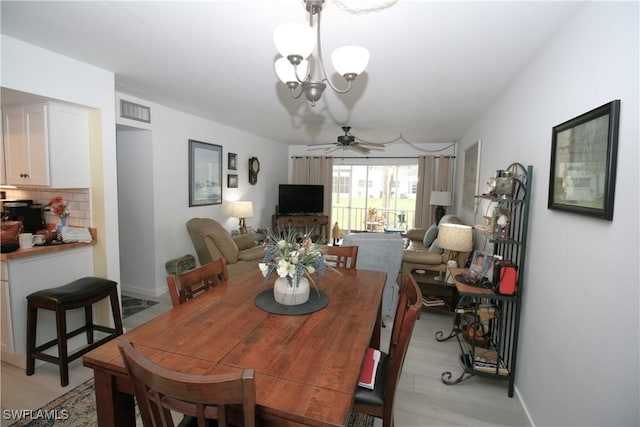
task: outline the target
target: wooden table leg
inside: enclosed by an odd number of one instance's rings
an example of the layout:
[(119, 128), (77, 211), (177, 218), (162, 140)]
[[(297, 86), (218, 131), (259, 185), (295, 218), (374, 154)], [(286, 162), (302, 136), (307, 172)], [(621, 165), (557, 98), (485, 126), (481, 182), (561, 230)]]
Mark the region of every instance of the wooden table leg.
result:
[(122, 392), (117, 389), (117, 378), (110, 374), (102, 371), (94, 370), (94, 380), (98, 426), (105, 427), (117, 426), (120, 427), (136, 427), (134, 396), (130, 394)]
[(381, 337), (382, 317), (382, 305), (380, 305), (379, 308), (373, 333), (371, 339), (370, 343), (370, 347), (378, 349), (380, 348)]

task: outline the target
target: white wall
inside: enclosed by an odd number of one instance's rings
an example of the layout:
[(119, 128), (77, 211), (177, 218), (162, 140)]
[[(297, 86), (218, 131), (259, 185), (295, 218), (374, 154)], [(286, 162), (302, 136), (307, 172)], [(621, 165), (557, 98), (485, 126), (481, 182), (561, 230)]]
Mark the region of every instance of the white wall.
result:
[[(165, 262), (188, 253), (196, 255), (185, 227), (187, 220), (194, 217), (211, 217), (222, 223), (228, 230), (237, 229), (239, 219), (229, 216), (229, 202), (239, 200), (252, 201), (254, 205), (254, 217), (246, 219), (247, 225), (255, 228), (270, 227), (277, 200), (277, 184), (287, 182), (287, 146), (255, 135), (124, 94), (117, 93), (117, 97), (151, 107), (151, 124), (139, 124), (135, 121), (118, 118), (118, 124), (143, 128), (151, 134), (151, 143), (147, 155), (152, 159), (152, 163), (142, 162), (140, 172), (144, 175), (152, 174), (153, 207), (149, 208), (143, 207), (139, 214), (148, 217), (153, 226), (153, 238), (146, 242), (132, 235), (130, 244), (122, 244), (123, 254), (128, 251), (133, 258), (138, 251), (148, 251), (155, 254), (153, 269), (156, 277), (152, 283), (139, 284), (122, 274), (122, 287), (147, 295), (152, 296), (167, 292)], [(189, 139), (223, 146), (223, 204), (197, 207), (188, 207), (188, 143)], [(256, 186), (248, 183), (248, 159), (254, 156), (259, 159), (261, 166)], [(237, 171), (227, 170), (227, 155), (230, 151), (237, 154)], [(234, 190), (226, 187), (228, 173), (237, 174), (239, 179), (239, 187)], [(130, 200), (134, 203), (135, 195)]]
[(116, 164), (115, 137), (114, 80), (113, 73), (72, 59), (4, 35), (1, 37), (2, 77), (1, 86), (85, 106), (95, 109), (91, 114), (92, 176), (91, 206), (93, 226), (98, 227), (98, 243), (94, 249), (96, 274), (107, 277), (115, 281), (119, 281), (119, 253), (117, 211)]
[[(466, 134), (460, 148), (461, 152), (478, 138), (482, 139), (480, 183), (514, 161), (534, 166), (528, 254), (521, 324), (516, 390), (536, 426), (639, 425), (639, 281), (638, 277), (639, 237), (638, 116), (639, 73), (638, 62), (638, 3), (586, 3), (513, 83), (492, 105)], [(615, 99), (622, 99), (614, 218), (612, 222), (547, 209), (551, 136), (552, 127)], [(478, 222), (471, 213), (461, 210), (458, 202), (458, 210), (468, 223)], [(462, 161), (459, 157), (458, 179), (461, 183)]]

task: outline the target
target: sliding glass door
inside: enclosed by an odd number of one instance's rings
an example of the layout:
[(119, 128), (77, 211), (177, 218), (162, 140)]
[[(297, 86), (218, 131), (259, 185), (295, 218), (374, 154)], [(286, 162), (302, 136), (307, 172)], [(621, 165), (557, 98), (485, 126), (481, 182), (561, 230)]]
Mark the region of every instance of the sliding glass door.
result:
[(407, 224), (412, 223), (415, 210), (418, 165), (416, 160), (414, 164), (385, 164), (381, 165), (343, 164), (333, 166), (333, 184), (331, 224), (337, 222), (342, 230), (379, 232), (388, 231), (397, 232), (406, 230)]

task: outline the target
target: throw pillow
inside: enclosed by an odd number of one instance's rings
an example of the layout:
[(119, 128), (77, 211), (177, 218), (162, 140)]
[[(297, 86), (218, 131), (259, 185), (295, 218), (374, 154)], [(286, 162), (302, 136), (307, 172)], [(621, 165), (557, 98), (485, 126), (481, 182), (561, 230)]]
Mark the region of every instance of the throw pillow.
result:
[(444, 249), (436, 245), (437, 240), (435, 240), (430, 246), (428, 250), (430, 252), (436, 253), (438, 254), (442, 254), (444, 253)]
[(438, 230), (437, 225), (433, 224), (425, 233), (423, 240), (423, 244), (425, 248), (429, 248), (436, 239), (438, 232)]

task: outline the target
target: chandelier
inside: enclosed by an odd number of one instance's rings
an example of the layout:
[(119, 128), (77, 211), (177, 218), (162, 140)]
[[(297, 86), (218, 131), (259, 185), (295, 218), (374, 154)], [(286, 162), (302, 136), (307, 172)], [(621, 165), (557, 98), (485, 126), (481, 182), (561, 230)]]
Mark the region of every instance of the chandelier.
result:
[[(282, 56), (275, 61), (275, 70), (278, 78), (290, 88), (292, 97), (297, 100), (304, 92), (306, 98), (310, 101), (312, 106), (320, 99), (327, 84), (337, 93), (345, 93), (349, 91), (355, 78), (364, 71), (369, 59), (369, 52), (366, 48), (358, 46), (344, 46), (333, 51), (331, 56), (334, 68), (348, 83), (346, 89), (338, 89), (327, 77), (323, 59), (320, 37), (320, 17), (323, 4), (325, 0), (304, 0), (309, 16), (309, 25), (298, 23), (289, 23), (278, 26), (274, 31), (274, 41), (277, 49)], [(314, 81), (310, 72), (308, 59), (314, 49), (316, 41), (321, 78), (319, 81)], [(316, 17), (315, 34), (314, 33), (314, 16)], [(300, 90), (296, 95), (296, 90), (300, 84)]]

